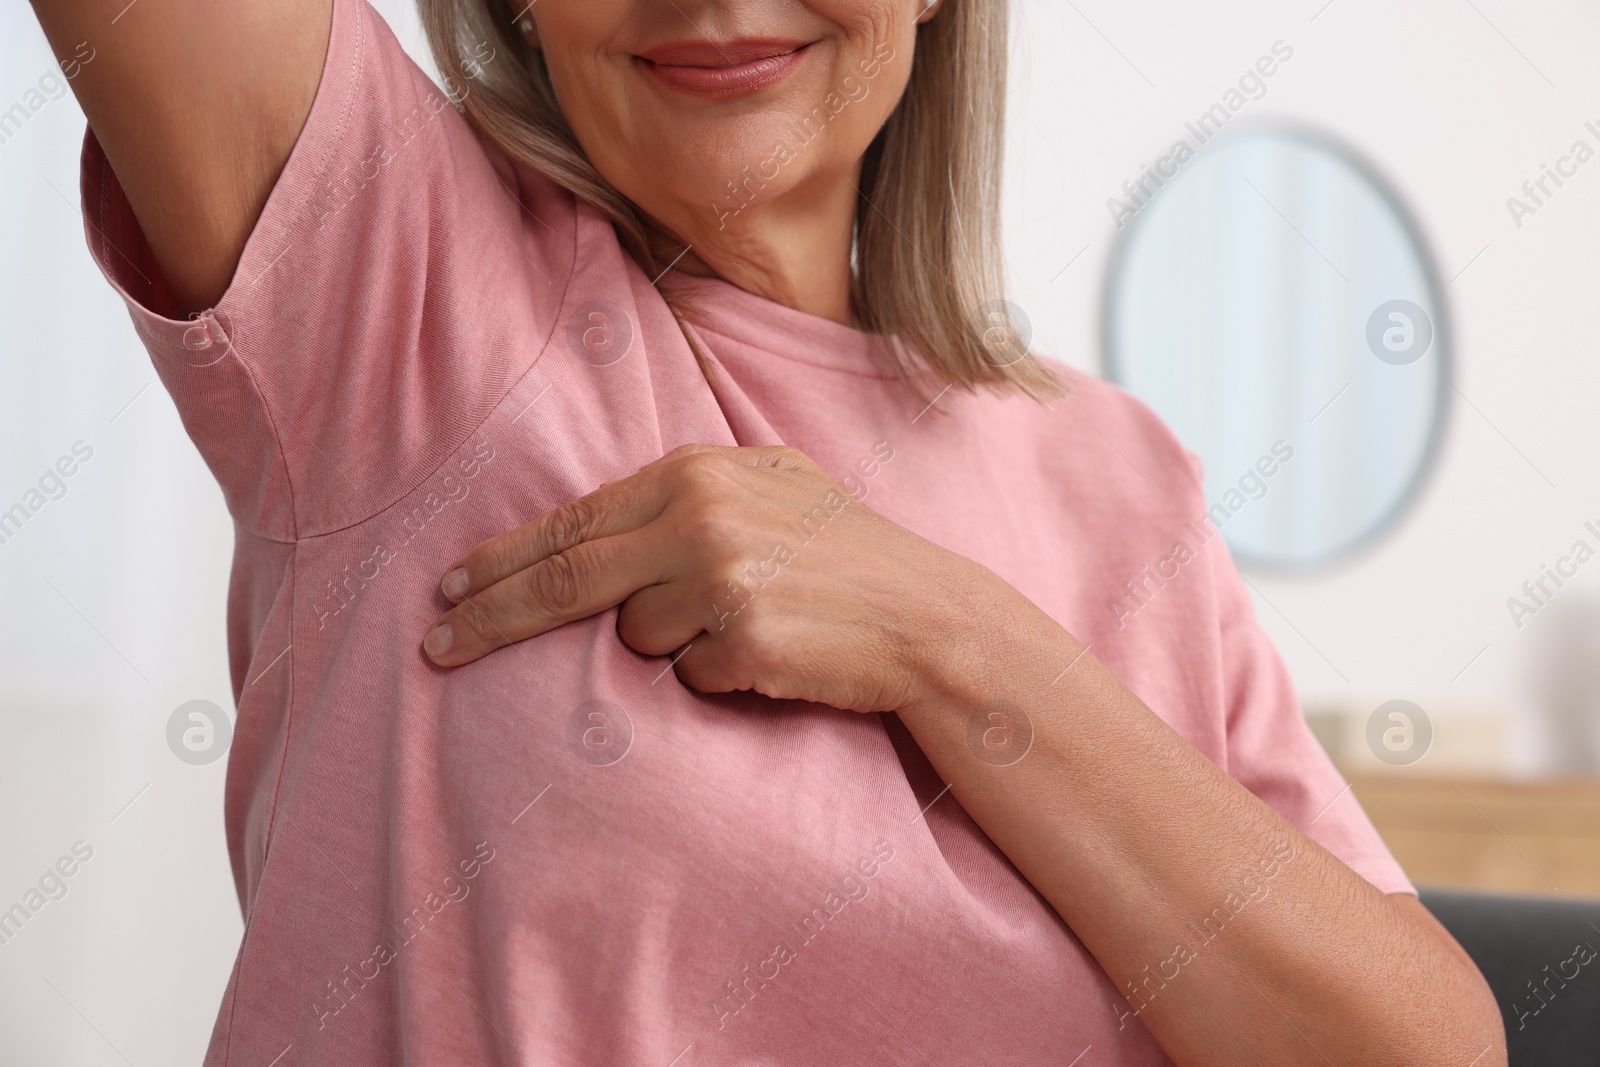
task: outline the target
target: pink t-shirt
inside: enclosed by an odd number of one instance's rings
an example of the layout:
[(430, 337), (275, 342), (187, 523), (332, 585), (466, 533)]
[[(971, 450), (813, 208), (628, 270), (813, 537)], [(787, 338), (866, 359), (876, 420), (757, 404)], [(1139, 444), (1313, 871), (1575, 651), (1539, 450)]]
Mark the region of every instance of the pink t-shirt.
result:
[(950, 390), (927, 411), (894, 380), (871, 337), (713, 281), (700, 301), (718, 373), (709, 385), (661, 298), (595, 211), (480, 141), (363, 0), (337, 0), (329, 57), (309, 120), (218, 308), (179, 322), (121, 190), (92, 134), (82, 155), (85, 228), (95, 260), (122, 295), (193, 440), (221, 484), (238, 536), (229, 605), (229, 646), (238, 716), (226, 787), (226, 832), (247, 927), (206, 1060), (209, 1065), (614, 1064), (1070, 1063), (1153, 1064), (1169, 1062), (1092, 957), (949, 795), (896, 719), (745, 695), (701, 697), (619, 641), (611, 611), (447, 672), (426, 661), (419, 639), (445, 605), (436, 582), (457, 553), (690, 442), (797, 446), (893, 520), (998, 572), (1079, 638), (1183, 737), (1384, 892), (1411, 888), (1303, 722), (1294, 693), (1206, 513), (1195, 463), (1145, 407), (1104, 383), (1073, 373), (1073, 398), (1052, 404)]

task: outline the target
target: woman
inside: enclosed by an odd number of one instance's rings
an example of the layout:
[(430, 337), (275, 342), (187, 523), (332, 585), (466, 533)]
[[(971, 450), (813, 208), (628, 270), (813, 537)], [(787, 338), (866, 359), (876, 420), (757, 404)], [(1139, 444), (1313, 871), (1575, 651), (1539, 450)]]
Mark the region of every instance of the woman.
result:
[(88, 39), (99, 57), (73, 81), (90, 122), (82, 169), (86, 231), (96, 260), (119, 291), (237, 521), (229, 639), (239, 713), (226, 790), (229, 843), (247, 924), (208, 1064), (558, 1063), (1503, 1064), (1498, 1009), (1469, 959), (1428, 914), (1306, 728), (1206, 511), (1195, 463), (1144, 408), (1104, 385), (1025, 355), (1001, 302), (995, 221), (1006, 16), (1003, 0), (547, 0), (515, 11), (494, 0), (422, 0), (450, 99), (423, 77), (363, 0), (213, 5), (184, 0), (34, 0), (58, 55)]

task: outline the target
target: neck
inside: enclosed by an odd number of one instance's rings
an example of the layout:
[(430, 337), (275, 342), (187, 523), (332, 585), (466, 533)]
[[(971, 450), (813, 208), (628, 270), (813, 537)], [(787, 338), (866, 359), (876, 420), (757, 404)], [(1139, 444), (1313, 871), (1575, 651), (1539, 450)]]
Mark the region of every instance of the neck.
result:
[(722, 217), (720, 227), (710, 212), (687, 210), (671, 227), (653, 226), (650, 234), (652, 251), (663, 267), (678, 260), (670, 269), (698, 277), (718, 277), (773, 302), (845, 325), (854, 325), (850, 295), (850, 264), (857, 200), (858, 165), (852, 173), (814, 188), (797, 187), (772, 200), (752, 202), (736, 214)]

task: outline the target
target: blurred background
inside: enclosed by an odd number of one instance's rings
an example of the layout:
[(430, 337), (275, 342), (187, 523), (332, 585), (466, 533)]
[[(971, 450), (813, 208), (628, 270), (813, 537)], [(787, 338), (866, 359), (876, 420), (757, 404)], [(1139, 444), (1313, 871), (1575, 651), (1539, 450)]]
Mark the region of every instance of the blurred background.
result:
[[(1205, 463), (1213, 510), (1250, 579), (1258, 615), (1288, 662), (1311, 722), (1416, 883), (1600, 898), (1600, 559), (1600, 480), (1593, 475), (1600, 368), (1592, 344), (1600, 264), (1600, 68), (1600, 9), (1571, 0), (1320, 0), (1123, 4), (1102, 0), (1017, 0), (1005, 223), (1014, 300), (1030, 323), (1034, 349), (1124, 383), (1162, 412)], [(49, 898), (0, 948), (0, 1063), (199, 1063), (242, 930), (221, 828), (222, 743), (209, 763), (177, 758), (167, 736), (174, 710), (197, 699), (232, 711), (222, 628), (232, 535), (221, 497), (184, 433), (119, 303), (86, 255), (75, 190), (83, 120), (26, 6), (0, 9), (0, 598), (0, 910), (46, 883)], [(375, 4), (427, 70), (420, 26), (406, 3)], [(1280, 441), (1295, 452), (1269, 476), (1243, 478)]]

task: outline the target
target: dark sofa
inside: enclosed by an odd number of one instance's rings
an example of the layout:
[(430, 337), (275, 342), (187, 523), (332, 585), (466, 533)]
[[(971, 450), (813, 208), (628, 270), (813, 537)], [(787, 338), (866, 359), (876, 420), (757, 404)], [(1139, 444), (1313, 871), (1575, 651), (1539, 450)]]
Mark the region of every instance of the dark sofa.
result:
[(1420, 898), (1478, 964), (1497, 998), (1506, 1025), (1510, 1067), (1600, 1067), (1600, 901), (1518, 897), (1439, 890), (1421, 890)]

